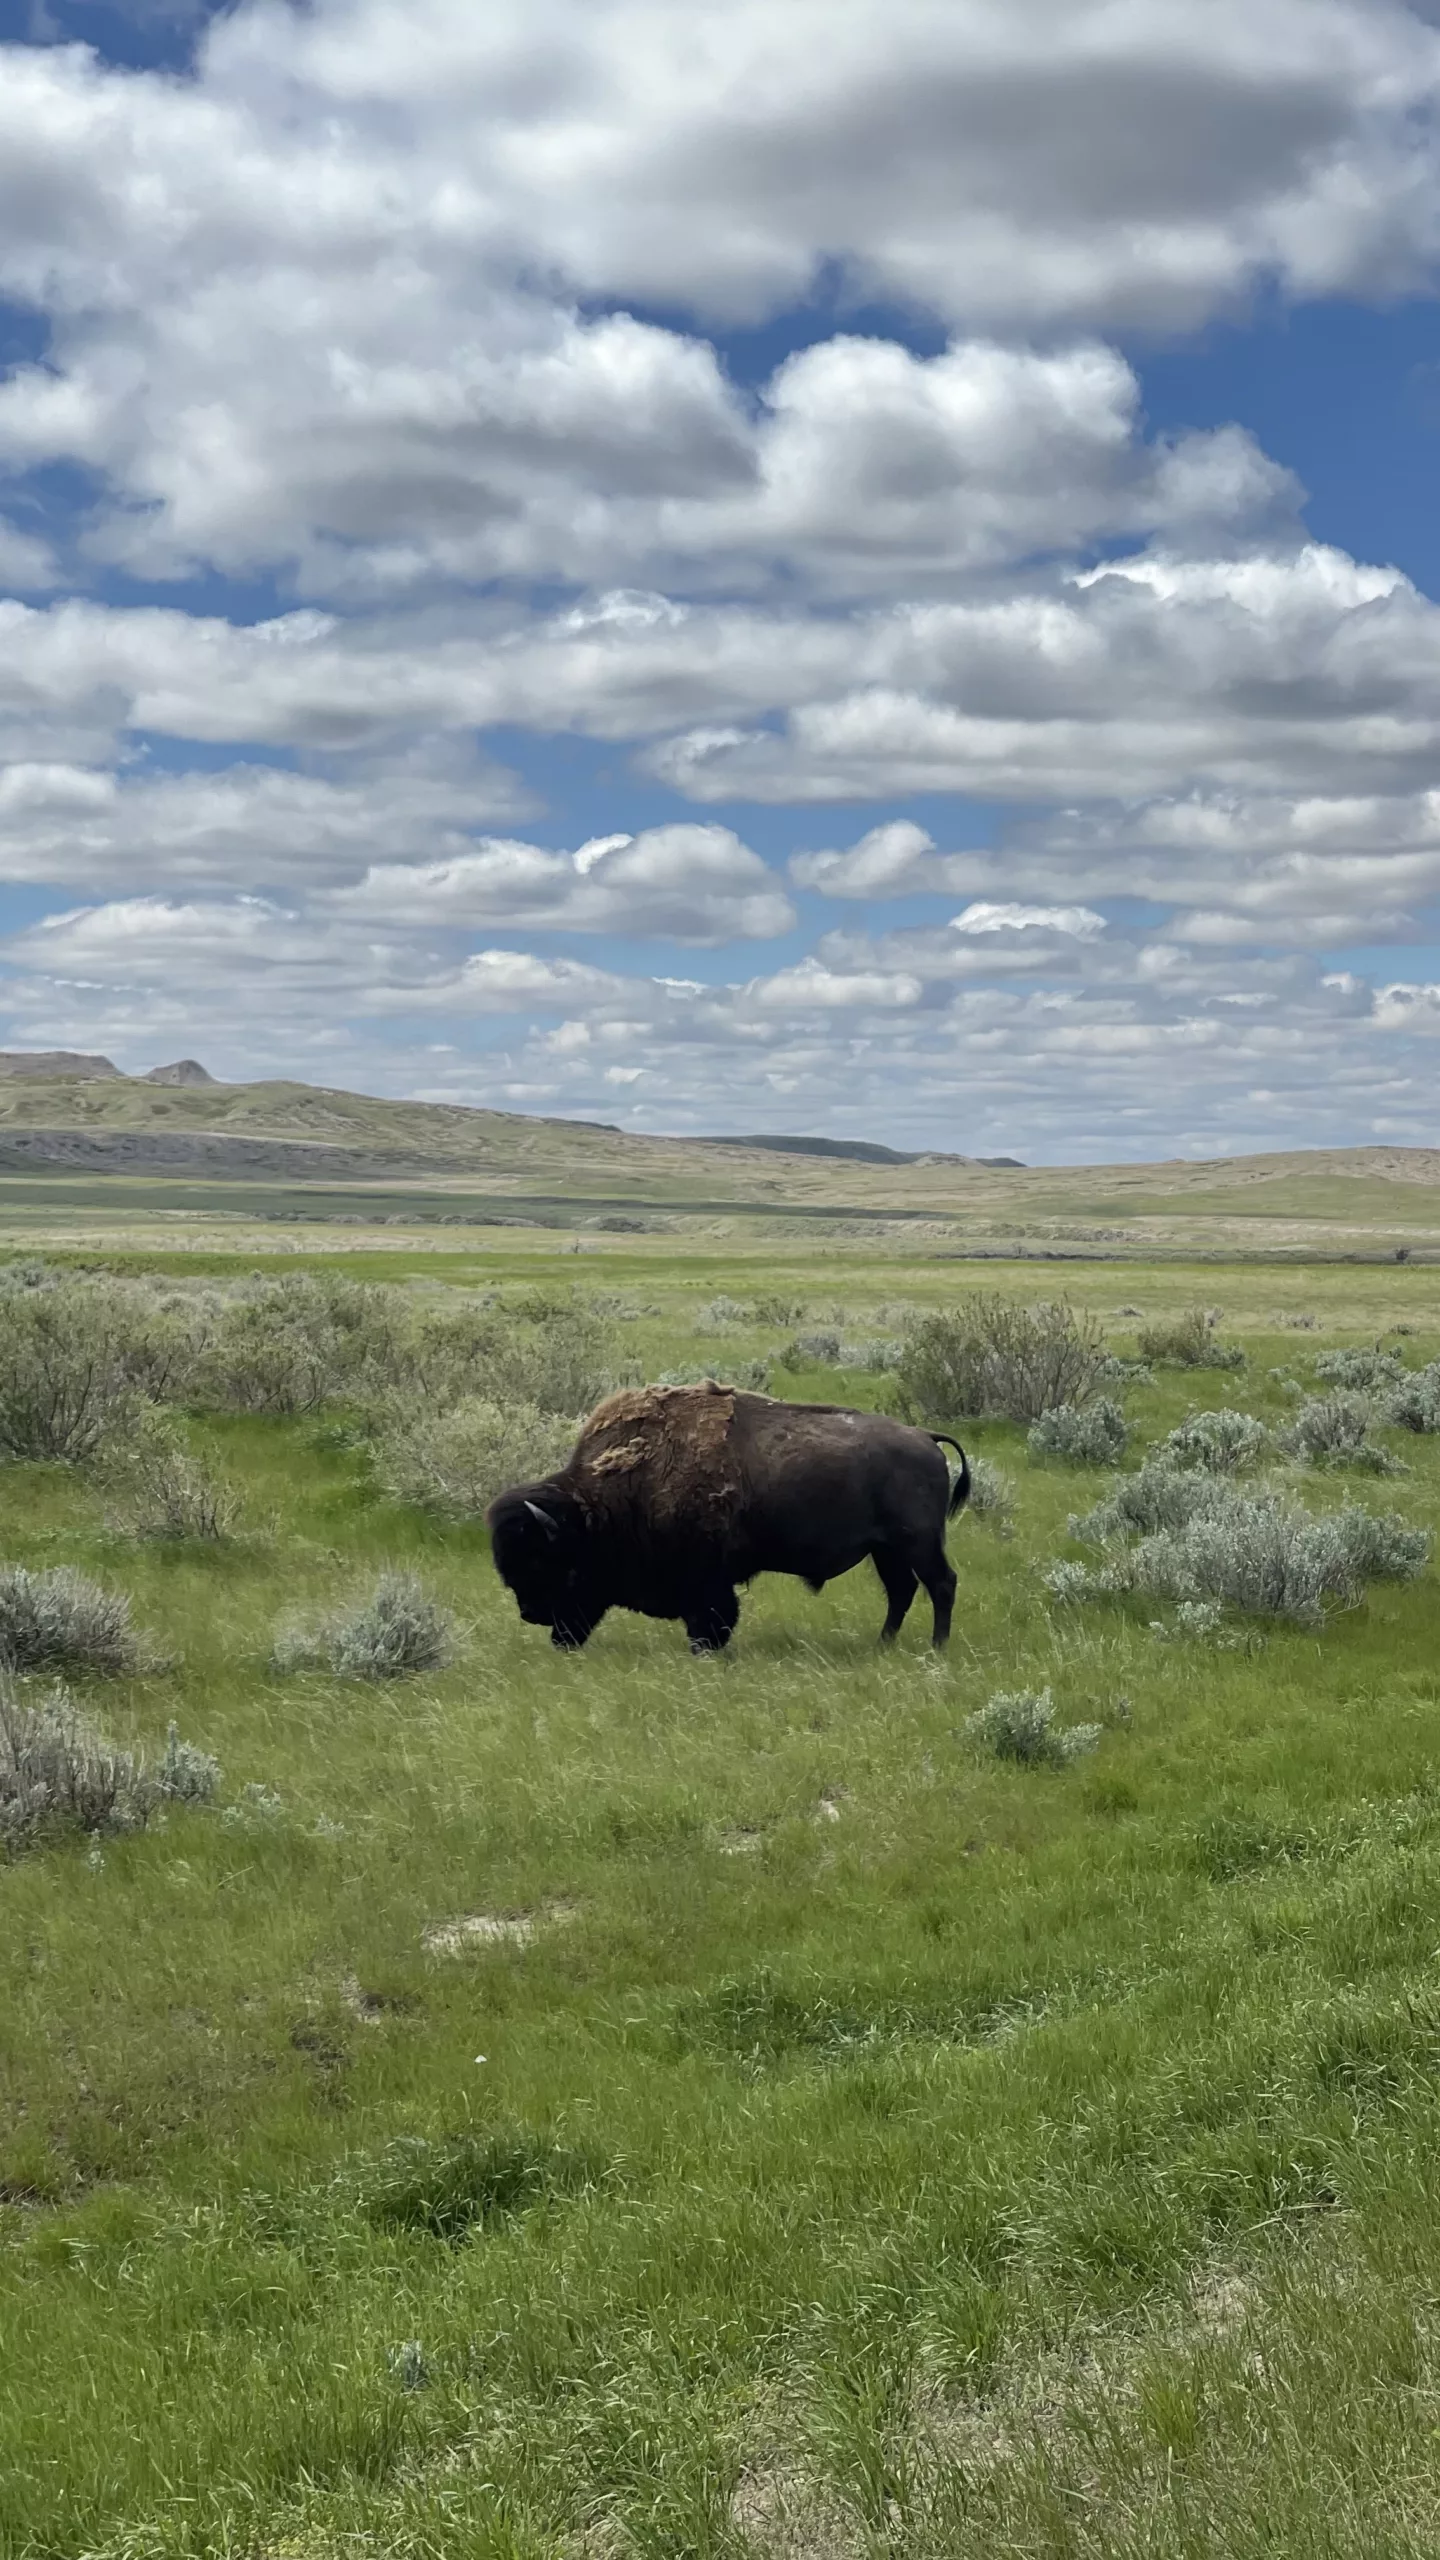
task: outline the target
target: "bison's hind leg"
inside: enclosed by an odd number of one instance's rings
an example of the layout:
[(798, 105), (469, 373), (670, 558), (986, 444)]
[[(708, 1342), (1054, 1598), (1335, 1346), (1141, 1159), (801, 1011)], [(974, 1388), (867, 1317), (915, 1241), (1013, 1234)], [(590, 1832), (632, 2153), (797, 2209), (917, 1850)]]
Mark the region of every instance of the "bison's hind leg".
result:
[(695, 1601), (685, 1612), (684, 1621), (692, 1652), (698, 1655), (720, 1651), (727, 1645), (738, 1621), (740, 1603), (733, 1586), (717, 1586)]
[(948, 1560), (941, 1538), (936, 1540), (934, 1549), (917, 1560), (916, 1569), (934, 1608), (933, 1643), (939, 1649), (948, 1642), (958, 1580)]
[(872, 1558), (886, 1594), (887, 1612), (880, 1639), (883, 1644), (893, 1642), (901, 1629), (917, 1590), (917, 1575), (903, 1555), (893, 1548), (881, 1548), (874, 1551)]

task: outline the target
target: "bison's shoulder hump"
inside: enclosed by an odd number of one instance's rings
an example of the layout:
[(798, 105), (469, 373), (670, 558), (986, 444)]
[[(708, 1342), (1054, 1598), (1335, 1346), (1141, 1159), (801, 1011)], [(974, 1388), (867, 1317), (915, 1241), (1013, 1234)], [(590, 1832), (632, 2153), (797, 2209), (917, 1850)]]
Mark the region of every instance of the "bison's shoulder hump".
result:
[(606, 1508), (622, 1492), (627, 1502), (638, 1501), (657, 1518), (687, 1514), (697, 1502), (706, 1510), (738, 1490), (730, 1438), (736, 1399), (734, 1391), (709, 1381), (700, 1386), (627, 1388), (614, 1393), (595, 1409), (581, 1430), (572, 1464), (581, 1483), (588, 1482)]
[(717, 1458), (726, 1446), (734, 1413), (735, 1391), (710, 1381), (697, 1386), (649, 1386), (620, 1389), (598, 1405), (581, 1430), (575, 1458), (590, 1472), (612, 1473), (663, 1453), (672, 1464), (688, 1458), (699, 1463)]

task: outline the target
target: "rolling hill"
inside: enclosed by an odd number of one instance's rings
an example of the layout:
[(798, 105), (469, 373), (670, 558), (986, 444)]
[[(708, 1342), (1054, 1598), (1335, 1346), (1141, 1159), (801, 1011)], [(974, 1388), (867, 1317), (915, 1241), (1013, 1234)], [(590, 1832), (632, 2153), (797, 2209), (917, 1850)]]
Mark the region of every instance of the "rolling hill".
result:
[(770, 1231), (798, 1222), (848, 1222), (856, 1234), (903, 1228), (933, 1251), (1068, 1258), (1197, 1251), (1364, 1252), (1440, 1258), (1440, 1149), (1375, 1146), (1149, 1164), (1027, 1168), (1010, 1158), (905, 1152), (865, 1140), (759, 1135), (739, 1138), (646, 1136), (611, 1125), (367, 1095), (287, 1081), (219, 1085), (192, 1059), (131, 1078), (103, 1058), (56, 1053), (0, 1057), (0, 1218), (12, 1234), (72, 1220), (250, 1219), (262, 1224), (644, 1226)]

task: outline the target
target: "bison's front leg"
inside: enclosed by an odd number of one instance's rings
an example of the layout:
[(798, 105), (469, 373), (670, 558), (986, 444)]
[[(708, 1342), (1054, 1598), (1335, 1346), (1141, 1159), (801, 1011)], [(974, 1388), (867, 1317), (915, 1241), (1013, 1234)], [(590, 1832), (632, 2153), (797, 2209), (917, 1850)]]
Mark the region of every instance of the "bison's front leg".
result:
[(692, 1652), (698, 1655), (722, 1650), (729, 1640), (738, 1621), (740, 1599), (732, 1586), (717, 1586), (689, 1606), (684, 1614), (684, 1621)]

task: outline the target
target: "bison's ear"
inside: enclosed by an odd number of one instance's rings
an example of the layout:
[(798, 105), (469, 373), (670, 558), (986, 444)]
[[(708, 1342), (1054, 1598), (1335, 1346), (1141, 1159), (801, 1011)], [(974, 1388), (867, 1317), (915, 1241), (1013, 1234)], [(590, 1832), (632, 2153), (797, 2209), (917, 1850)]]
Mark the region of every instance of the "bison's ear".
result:
[(526, 1497), (524, 1508), (542, 1525), (551, 1540), (558, 1535), (558, 1524), (542, 1507)]

